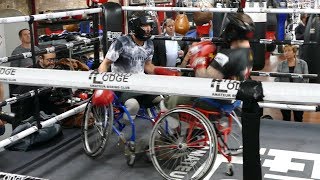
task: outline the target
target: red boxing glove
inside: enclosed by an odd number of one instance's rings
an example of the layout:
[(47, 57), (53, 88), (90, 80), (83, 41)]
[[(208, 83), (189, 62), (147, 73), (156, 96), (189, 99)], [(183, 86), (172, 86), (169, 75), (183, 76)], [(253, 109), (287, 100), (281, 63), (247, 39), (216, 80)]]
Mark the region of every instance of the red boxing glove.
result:
[(154, 74), (159, 75), (175, 76), (180, 76), (180, 72), (177, 70), (170, 69), (161, 67), (155, 67), (154, 72)]
[(107, 106), (111, 103), (112, 103), (114, 99), (114, 95), (113, 91), (109, 90), (96, 90), (92, 96), (92, 101), (93, 105), (100, 106)]
[(81, 93), (78, 95), (80, 99), (81, 97), (81, 100), (85, 100), (88, 99), (88, 94), (83, 92)]
[(192, 45), (189, 50), (190, 52), (190, 66), (195, 69), (203, 68), (207, 68), (216, 54), (216, 46), (210, 41), (204, 41)]

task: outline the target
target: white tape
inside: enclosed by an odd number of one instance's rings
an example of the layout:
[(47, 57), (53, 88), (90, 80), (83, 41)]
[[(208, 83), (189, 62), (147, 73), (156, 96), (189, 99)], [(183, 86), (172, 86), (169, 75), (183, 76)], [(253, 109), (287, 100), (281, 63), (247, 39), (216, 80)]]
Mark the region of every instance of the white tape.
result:
[(65, 44), (68, 49), (73, 48), (74, 47), (74, 43), (70, 42), (71, 43), (67, 43)]
[(274, 41), (271, 39), (261, 39), (259, 40), (260, 44), (270, 44)]
[(86, 45), (90, 43), (91, 43), (91, 39), (83, 39), (83, 40), (85, 44)]
[(53, 45), (52, 47), (46, 48), (47, 53), (50, 53), (55, 52), (55, 47)]
[(2, 57), (4, 58), (0, 58), (0, 63), (4, 63), (8, 62), (8, 57)]
[(32, 52), (24, 52), (26, 53), (22, 53), (22, 54), (24, 57), (24, 59), (32, 57)]

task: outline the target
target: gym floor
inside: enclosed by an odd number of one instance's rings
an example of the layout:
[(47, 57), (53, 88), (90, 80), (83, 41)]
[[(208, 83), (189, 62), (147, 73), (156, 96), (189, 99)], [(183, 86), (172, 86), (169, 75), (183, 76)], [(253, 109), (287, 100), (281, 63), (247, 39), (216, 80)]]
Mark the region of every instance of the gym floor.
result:
[[(80, 129), (64, 129), (63, 134), (44, 146), (27, 152), (4, 151), (0, 152), (0, 168), (2, 172), (6, 172), (50, 179), (53, 180), (65, 180), (76, 179), (80, 180), (89, 179), (115, 179), (119, 180), (136, 179), (142, 180), (146, 179), (162, 179), (150, 162), (147, 162), (143, 154), (138, 155), (134, 167), (128, 167), (123, 153), (123, 149), (117, 145), (118, 139), (113, 135), (109, 141), (107, 149), (101, 157), (94, 159), (87, 156), (83, 151), (80, 133)], [(261, 120), (261, 133), (260, 135), (261, 147), (260, 153), (264, 179), (292, 179), (296, 180), (307, 179), (320, 179), (320, 140), (318, 136), (320, 129), (320, 125), (316, 124), (300, 123), (271, 120)], [(213, 169), (206, 179), (242, 179), (242, 156), (236, 156), (233, 158), (234, 170), (234, 176), (229, 176), (225, 175), (226, 165), (226, 160), (220, 155), (218, 155)], [(142, 147), (141, 142), (146, 141), (151, 128), (149, 123), (145, 123), (145, 120), (136, 120), (137, 126), (137, 137), (141, 137), (138, 141)]]

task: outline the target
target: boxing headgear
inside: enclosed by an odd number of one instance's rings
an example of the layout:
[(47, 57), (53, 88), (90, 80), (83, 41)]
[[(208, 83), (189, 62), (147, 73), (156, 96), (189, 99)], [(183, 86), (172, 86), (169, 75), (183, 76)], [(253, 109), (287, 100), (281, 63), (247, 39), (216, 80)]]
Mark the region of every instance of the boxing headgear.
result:
[(222, 34), (222, 37), (225, 41), (230, 42), (236, 40), (248, 40), (253, 38), (255, 27), (254, 23), (251, 18), (251, 17), (246, 14), (242, 13), (238, 13), (234, 14), (235, 13), (231, 13), (227, 15), (228, 22), (227, 23)]
[(134, 33), (136, 38), (142, 41), (144, 41), (148, 40), (151, 36), (151, 31), (148, 33), (143, 30), (141, 26), (146, 25), (150, 25), (152, 30), (155, 25), (155, 23), (151, 16), (147, 14), (144, 14), (144, 15), (137, 17), (132, 17), (129, 21), (129, 26), (130, 30)]

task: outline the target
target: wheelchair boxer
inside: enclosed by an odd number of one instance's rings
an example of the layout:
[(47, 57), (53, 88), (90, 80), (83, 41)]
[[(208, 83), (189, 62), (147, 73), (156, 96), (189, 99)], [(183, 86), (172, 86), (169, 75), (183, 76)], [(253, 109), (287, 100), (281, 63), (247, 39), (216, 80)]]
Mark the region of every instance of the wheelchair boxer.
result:
[[(250, 47), (249, 41), (253, 36), (255, 28), (254, 22), (247, 14), (241, 13), (227, 14), (227, 23), (221, 36), (227, 43), (227, 47), (222, 48), (218, 53), (216, 46), (212, 42), (206, 41), (193, 44), (189, 49), (190, 55), (189, 65), (194, 69), (196, 77), (200, 77), (218, 79), (223, 79), (244, 80), (248, 78), (252, 69), (253, 63), (253, 56)], [(171, 96), (166, 102), (166, 104), (169, 109), (175, 107), (180, 104), (192, 104), (195, 97), (185, 97)], [(200, 108), (211, 110), (211, 108), (208, 104), (204, 104), (202, 108), (199, 104)]]

